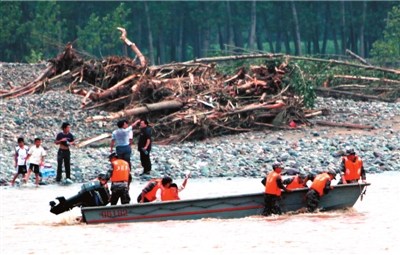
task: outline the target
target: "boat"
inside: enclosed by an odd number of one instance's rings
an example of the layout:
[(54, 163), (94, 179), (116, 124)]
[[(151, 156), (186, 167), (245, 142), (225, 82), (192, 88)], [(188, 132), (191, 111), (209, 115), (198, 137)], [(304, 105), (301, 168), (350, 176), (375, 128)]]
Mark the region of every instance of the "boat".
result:
[[(82, 220), (88, 224), (107, 223), (144, 222), (155, 221), (178, 220), (192, 220), (206, 218), (216, 218), (220, 219), (239, 218), (261, 215), (264, 205), (264, 193), (243, 194), (173, 201), (133, 204), (106, 206), (81, 206)], [(353, 206), (364, 194), (369, 183), (356, 183), (350, 184), (336, 185), (328, 194), (322, 197), (319, 206), (321, 211), (325, 211), (349, 208)], [(280, 203), (283, 213), (294, 212), (306, 206), (305, 197), (308, 188), (294, 190), (288, 193), (284, 192)]]

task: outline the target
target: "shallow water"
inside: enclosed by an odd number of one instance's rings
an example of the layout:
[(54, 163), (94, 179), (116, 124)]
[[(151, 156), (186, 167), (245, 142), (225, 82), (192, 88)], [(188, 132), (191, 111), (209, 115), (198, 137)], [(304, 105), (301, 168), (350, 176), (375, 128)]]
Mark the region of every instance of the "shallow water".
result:
[[(77, 207), (71, 211), (56, 216), (49, 212), (49, 202), (59, 196), (71, 197), (78, 192), (81, 184), (66, 186), (49, 185), (36, 188), (19, 188), (1, 187), (1, 254), (87, 254), (95, 252), (101, 254), (128, 252), (132, 254), (229, 254), (279, 254), (283, 252), (298, 254), (400, 254), (400, 224), (396, 208), (399, 201), (400, 186), (396, 184), (400, 177), (399, 172), (386, 172), (386, 173), (368, 176), (368, 181), (372, 183), (362, 201), (358, 201), (352, 209), (320, 213), (264, 217), (258, 216), (239, 219), (207, 219), (187, 221), (176, 221), (87, 225), (76, 221), (76, 217), (80, 215), (80, 211)], [(264, 190), (259, 179), (237, 178), (230, 180), (224, 179), (190, 179), (185, 190), (181, 192), (181, 199), (189, 198), (256, 192)], [(138, 193), (146, 183), (132, 183), (131, 194), (132, 200), (136, 199)]]

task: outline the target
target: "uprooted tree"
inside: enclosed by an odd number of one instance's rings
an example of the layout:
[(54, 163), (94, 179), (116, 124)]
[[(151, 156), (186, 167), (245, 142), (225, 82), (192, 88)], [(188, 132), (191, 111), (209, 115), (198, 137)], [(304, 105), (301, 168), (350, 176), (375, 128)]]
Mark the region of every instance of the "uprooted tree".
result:
[[(317, 86), (324, 86), (318, 92), (355, 96), (359, 94), (365, 100), (381, 100), (392, 101), (399, 91), (399, 71), (371, 66), (365, 63), (357, 64), (346, 62), (290, 56), (279, 54), (257, 54), (207, 58), (158, 66), (150, 66), (138, 47), (127, 38), (125, 29), (118, 28), (121, 32), (121, 40), (136, 53), (137, 58), (133, 59), (125, 57), (112, 56), (101, 60), (83, 60), (75, 51), (72, 44), (67, 44), (63, 52), (53, 59), (49, 60), (49, 65), (36, 79), (10, 91), (0, 94), (0, 98), (13, 98), (62, 86), (72, 93), (82, 95), (82, 109), (98, 108), (108, 112), (107, 116), (92, 116), (85, 121), (112, 121), (123, 118), (130, 119), (145, 117), (152, 123), (155, 130), (155, 138), (161, 143), (181, 142), (187, 140), (192, 140), (238, 132), (242, 132), (267, 128), (289, 128), (287, 123), (310, 124), (308, 118), (328, 111), (311, 110)], [(300, 67), (299, 61), (310, 61), (324, 65), (324, 70), (332, 69), (337, 66), (343, 66), (382, 73), (390, 75), (384, 79), (364, 76), (324, 73), (320, 69), (316, 75), (310, 75), (312, 68), (321, 69), (315, 65), (307, 70)], [(347, 91), (338, 90), (340, 84), (334, 84), (338, 80), (364, 82), (365, 91)], [(220, 72), (217, 63), (240, 60), (242, 65), (237, 68), (234, 74), (228, 75)], [(261, 59), (263, 62), (247, 66), (243, 62), (251, 59)], [(348, 85), (346, 86), (360, 89), (360, 84)], [(367, 90), (375, 95), (365, 95)], [(376, 96), (376, 91), (381, 91), (381, 95)], [(383, 81), (385, 90), (381, 85)]]

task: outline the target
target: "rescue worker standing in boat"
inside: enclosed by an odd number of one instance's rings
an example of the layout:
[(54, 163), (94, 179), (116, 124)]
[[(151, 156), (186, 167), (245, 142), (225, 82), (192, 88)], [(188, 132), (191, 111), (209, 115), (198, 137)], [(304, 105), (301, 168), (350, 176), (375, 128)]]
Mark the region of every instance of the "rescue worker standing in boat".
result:
[(366, 181), (366, 177), (365, 170), (363, 166), (363, 162), (361, 158), (357, 156), (354, 150), (355, 149), (347, 149), (346, 152), (346, 156), (342, 157), (341, 168), (341, 178), (338, 184), (357, 183), (360, 178), (364, 184)]
[(291, 192), (282, 183), (281, 173), (283, 169), (282, 163), (277, 162), (273, 164), (273, 171), (270, 171), (267, 176), (266, 181), (264, 199), (265, 206), (262, 214), (265, 216), (268, 216), (272, 214), (282, 214), (282, 213), (279, 203), (281, 196), (282, 189), (287, 192)]
[(142, 191), (137, 198), (137, 202), (140, 203), (145, 203), (155, 201), (157, 197), (156, 198), (157, 191), (161, 188), (169, 188), (172, 182), (173, 181), (171, 177), (165, 176), (164, 178), (160, 179), (154, 179), (150, 180), (146, 186)]
[(131, 179), (129, 163), (124, 160), (118, 158), (116, 153), (111, 153), (109, 156), (110, 163), (111, 161), (112, 169), (110, 174), (111, 186), (111, 192), (110, 205), (116, 205), (119, 199), (121, 199), (121, 204), (127, 204), (130, 202), (129, 189), (129, 183)]
[(329, 193), (329, 191), (334, 188), (331, 185), (331, 180), (336, 179), (336, 171), (332, 169), (317, 175), (314, 180), (309, 190), (306, 194), (307, 212), (312, 212), (316, 210), (319, 204), (321, 197)]

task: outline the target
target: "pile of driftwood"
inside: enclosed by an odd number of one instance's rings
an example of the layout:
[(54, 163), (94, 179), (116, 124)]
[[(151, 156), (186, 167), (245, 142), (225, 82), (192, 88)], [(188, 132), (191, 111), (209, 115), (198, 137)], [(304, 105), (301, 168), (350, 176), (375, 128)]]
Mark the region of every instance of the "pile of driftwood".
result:
[[(155, 139), (164, 144), (199, 139), (233, 133), (270, 128), (292, 128), (300, 124), (309, 124), (307, 118), (324, 113), (319, 110), (304, 110), (302, 97), (295, 94), (283, 80), (288, 71), (286, 62), (273, 66), (254, 66), (239, 68), (234, 75), (228, 76), (218, 73), (214, 62), (204, 60), (170, 64), (159, 66), (148, 66), (147, 61), (136, 45), (127, 39), (124, 28), (119, 28), (122, 33), (121, 40), (135, 52), (137, 58), (133, 59), (113, 56), (102, 60), (84, 60), (76, 53), (71, 44), (67, 44), (64, 51), (55, 58), (50, 60), (50, 64), (40, 76), (25, 85), (0, 94), (0, 98), (11, 98), (38, 92), (61, 86), (70, 92), (82, 96), (82, 109), (101, 109), (109, 113), (105, 116), (92, 116), (85, 121), (114, 121), (120, 119), (131, 120), (146, 117), (155, 129)], [(94, 138), (83, 144), (87, 144), (98, 139)], [(273, 55), (265, 54), (264, 59)], [(230, 59), (240, 58), (240, 56), (234, 56)], [(101, 135), (102, 140), (108, 135)], [(259, 53), (254, 57), (261, 57)], [(358, 128), (372, 128), (363, 126)]]

